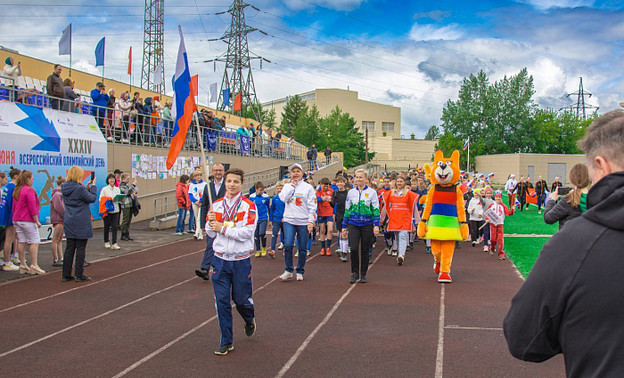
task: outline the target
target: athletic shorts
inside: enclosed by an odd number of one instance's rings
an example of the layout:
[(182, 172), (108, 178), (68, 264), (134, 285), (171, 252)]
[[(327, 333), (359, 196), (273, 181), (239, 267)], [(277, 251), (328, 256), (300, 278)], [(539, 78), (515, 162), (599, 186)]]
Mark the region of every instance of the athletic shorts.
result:
[(18, 242), (22, 243), (35, 244), (40, 244), (40, 239), (37, 224), (33, 222), (19, 221), (13, 221), (16, 232)]
[(318, 215), (317, 220), (319, 224), (324, 224), (328, 222), (333, 222), (333, 217), (331, 216), (319, 216)]

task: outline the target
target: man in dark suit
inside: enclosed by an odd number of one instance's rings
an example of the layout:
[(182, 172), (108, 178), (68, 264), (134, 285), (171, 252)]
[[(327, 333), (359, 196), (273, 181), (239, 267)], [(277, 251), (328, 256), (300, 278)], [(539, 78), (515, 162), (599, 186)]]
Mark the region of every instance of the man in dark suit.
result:
[[(202, 199), (200, 216), (202, 227), (204, 227), (211, 204), (208, 189), (213, 201), (222, 198), (226, 194), (224, 179), (224, 166), (219, 163), (215, 163), (212, 168), (212, 175), (214, 175), (214, 180), (209, 182), (209, 184), (205, 186)], [(213, 258), (214, 252), (212, 247), (214, 239), (206, 235), (206, 248), (200, 269), (194, 271), (197, 276), (205, 280), (209, 280), (209, 276), (210, 266)]]

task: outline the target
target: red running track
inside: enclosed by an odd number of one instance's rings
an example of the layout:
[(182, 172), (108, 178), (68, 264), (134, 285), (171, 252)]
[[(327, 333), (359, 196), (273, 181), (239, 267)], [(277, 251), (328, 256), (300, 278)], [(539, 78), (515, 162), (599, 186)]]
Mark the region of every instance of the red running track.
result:
[(208, 376), (287, 377), (353, 376), (416, 377), (564, 377), (565, 373), (561, 356), (541, 364), (520, 362), (509, 355), (501, 328), (511, 298), (523, 282), (509, 261), (500, 261), (466, 243), (456, 252), (452, 272), (454, 284), (438, 285), (431, 268), (432, 256), (425, 254), (423, 243), (416, 243), (414, 251), (408, 251), (405, 266), (397, 266), (395, 259), (381, 252), (383, 242), (380, 238), (366, 284), (349, 285), (350, 264), (340, 262), (336, 256), (324, 257), (313, 247), (303, 282), (281, 282), (276, 279), (283, 270), (283, 257), (252, 259), (258, 330), (252, 338), (244, 337), (242, 320), (234, 310), (234, 351), (226, 356), (213, 355), (219, 339), (211, 284), (193, 276), (203, 254), (203, 242), (188, 240), (94, 263), (86, 271), (95, 279), (88, 283), (60, 282), (60, 272), (2, 284), (0, 357), (10, 377), (57, 377), (75, 375), (102, 377), (203, 377)]

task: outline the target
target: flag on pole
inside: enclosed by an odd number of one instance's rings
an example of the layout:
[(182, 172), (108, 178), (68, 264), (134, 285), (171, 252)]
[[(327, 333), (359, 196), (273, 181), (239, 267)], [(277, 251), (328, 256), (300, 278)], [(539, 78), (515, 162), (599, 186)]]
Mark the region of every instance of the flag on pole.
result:
[(72, 30), (72, 24), (70, 23), (63, 31), (62, 36), (59, 42), (59, 55), (71, 55)]
[(209, 102), (212, 103), (217, 102), (217, 83), (215, 82), (210, 85), (210, 98)]
[(103, 37), (98, 43), (95, 49), (95, 54), (96, 62), (95, 67), (102, 66), (104, 66), (105, 45), (105, 37)]
[(128, 68), (127, 72), (129, 76), (130, 75), (132, 74), (132, 47), (129, 48), (128, 61)]
[(470, 138), (468, 138), (464, 144), (463, 146), (463, 150), (466, 150), (469, 146), (470, 142)]
[(194, 98), (191, 93), (192, 89), (192, 84), (191, 77), (188, 65), (188, 60), (181, 26), (178, 26), (180, 36), (180, 40), (173, 86), (174, 92), (172, 110), (172, 116), (175, 120), (171, 136), (171, 141), (166, 163), (167, 169), (171, 169), (179, 154), (185, 142), (189, 126), (190, 126), (194, 113), (197, 109)]
[(192, 84), (192, 88), (191, 92), (194, 97), (198, 96), (198, 75), (195, 75), (191, 77)]
[(153, 72), (152, 82), (154, 86), (157, 86), (162, 84), (163, 70), (163, 62), (161, 61), (155, 68)]
[(222, 93), (223, 99), (223, 105), (225, 106), (229, 106), (230, 104), (230, 92), (229, 88), (227, 89), (223, 89)]
[(241, 93), (238, 93), (235, 97), (233, 108), (234, 111), (240, 111), (242, 108), (242, 97)]

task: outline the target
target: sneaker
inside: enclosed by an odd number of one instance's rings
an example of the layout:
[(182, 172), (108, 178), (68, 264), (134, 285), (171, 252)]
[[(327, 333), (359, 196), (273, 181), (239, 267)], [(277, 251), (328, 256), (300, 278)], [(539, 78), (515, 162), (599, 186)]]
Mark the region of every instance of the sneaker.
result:
[(433, 269), (435, 274), (439, 274), (440, 272), (440, 264), (438, 262), (434, 262)]
[(217, 355), (225, 355), (229, 352), (233, 350), (234, 350), (234, 348), (232, 344), (225, 344), (227, 345), (222, 345), (216, 350), (213, 352)]
[(486, 244), (483, 249), (483, 252), (487, 252), (485, 253), (489, 252), (489, 248)]
[(475, 247), (477, 243), (475, 242), (477, 241), (472, 241), (472, 247)]
[(398, 256), (397, 260), (397, 264), (401, 266), (403, 265), (404, 261), (404, 256)]
[(352, 274), (351, 278), (349, 282), (352, 284), (354, 284), (358, 281), (359, 277), (359, 274), (355, 273), (352, 273)]
[(21, 261), (20, 260), (17, 256), (13, 256), (11, 259), (11, 261), (13, 264), (18, 266), (21, 265)]
[(262, 255), (261, 251), (257, 251), (255, 254), (256, 259), (257, 258), (262, 256)]
[(339, 249), (338, 248), (335, 252), (339, 259), (343, 258), (342, 257), (342, 251)]
[(392, 253), (391, 247), (386, 247), (386, 249), (387, 255), (391, 255)]
[(2, 268), (3, 271), (19, 271), (19, 266), (16, 265), (12, 262), (8, 262), (3, 265)]
[(266, 248), (262, 248), (261, 252), (261, 256), (264, 257), (266, 257), (267, 253)]
[(278, 278), (283, 281), (287, 281), (293, 278), (293, 274), (292, 272), (284, 271), (284, 273)]
[(311, 245), (316, 245), (317, 243), (317, 242), (314, 238), (311, 242)]
[(326, 256), (330, 256), (332, 255), (331, 250), (330, 248), (326, 248)]
[(53, 267), (59, 267), (63, 266), (63, 261), (59, 259), (60, 260), (55, 260), (53, 263)]
[(274, 259), (276, 254), (274, 250), (269, 250), (268, 253), (269, 257), (273, 259), (273, 257)]
[(347, 254), (343, 253), (340, 259), (343, 262), (347, 262), (348, 260)]
[(111, 248), (111, 244), (109, 242), (105, 242), (104, 245), (105, 248), (109, 249)]
[(360, 283), (367, 283), (367, 281), (366, 276), (362, 275), (360, 279)]
[(395, 257), (398, 255), (398, 251), (394, 250), (392, 252), (392, 256)]
[(121, 249), (119, 245), (116, 242), (114, 245), (113, 243), (110, 247), (110, 249), (115, 250), (119, 250)]
[(431, 254), (431, 247), (426, 247), (426, 252), (427, 254)]
[(406, 247), (407, 250), (413, 250), (414, 245), (412, 244), (414, 243), (409, 243)]
[(438, 277), (438, 282), (443, 283), (452, 283), (452, 279), (449, 273), (443, 272), (441, 272)]
[(182, 232), (177, 232), (176, 235), (180, 236), (184, 236), (184, 233)]
[(284, 247), (283, 243), (280, 243), (277, 247), (278, 250), (282, 250)]
[(187, 233), (190, 234), (195, 234), (195, 230), (188, 230)]
[(321, 256), (325, 256), (325, 248), (321, 248), (320, 254)]
[(501, 260), (505, 260), (506, 258), (506, 254), (504, 252), (500, 252), (498, 256), (498, 259)]
[(253, 322), (246, 323), (244, 327), (245, 335), (248, 337), (250, 337), (254, 335), (256, 330), (256, 323), (255, 318), (251, 321)]
[(296, 280), (299, 281), (303, 281), (304, 277), (303, 274), (297, 273), (296, 276)]

